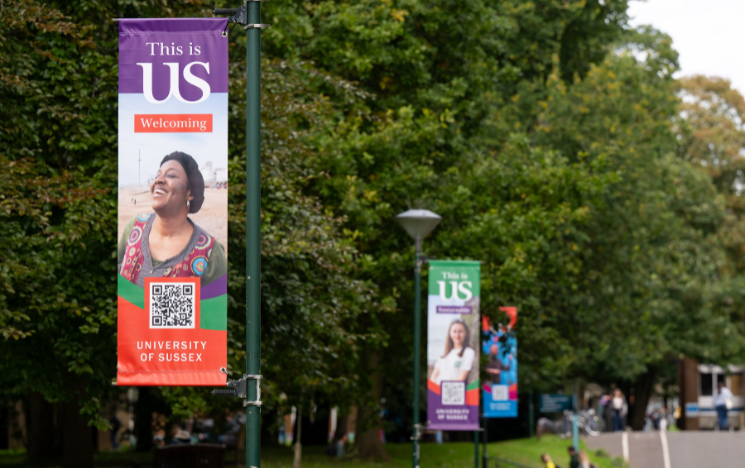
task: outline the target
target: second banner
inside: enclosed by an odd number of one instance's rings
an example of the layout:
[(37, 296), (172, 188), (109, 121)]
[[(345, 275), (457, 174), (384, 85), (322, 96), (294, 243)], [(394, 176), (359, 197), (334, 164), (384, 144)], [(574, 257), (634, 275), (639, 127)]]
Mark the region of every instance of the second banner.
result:
[(428, 392), (428, 430), (477, 430), (479, 425), (479, 392), (480, 262), (470, 261), (429, 261), (428, 313), (427, 380)]

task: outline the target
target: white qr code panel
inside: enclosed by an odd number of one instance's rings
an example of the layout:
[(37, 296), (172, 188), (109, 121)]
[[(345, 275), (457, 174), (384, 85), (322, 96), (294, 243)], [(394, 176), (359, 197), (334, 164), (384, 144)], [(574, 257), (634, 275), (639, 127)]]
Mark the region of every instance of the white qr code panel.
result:
[(453, 381), (445, 381), (441, 383), (442, 401), (442, 405), (465, 405), (465, 382)]
[(195, 328), (195, 312), (196, 290), (194, 282), (150, 282), (149, 287), (149, 329), (190, 329)]
[(508, 385), (492, 385), (492, 400), (497, 401), (505, 401), (509, 399), (509, 389)]

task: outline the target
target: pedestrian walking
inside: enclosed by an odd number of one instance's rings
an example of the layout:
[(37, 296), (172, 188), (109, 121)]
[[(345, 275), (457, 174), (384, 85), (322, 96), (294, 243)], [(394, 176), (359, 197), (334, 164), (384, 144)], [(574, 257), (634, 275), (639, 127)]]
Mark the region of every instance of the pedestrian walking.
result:
[(624, 418), (626, 417), (628, 410), (628, 406), (625, 398), (623, 394), (619, 388), (614, 391), (614, 396), (611, 402), (614, 414), (614, 432), (620, 432), (624, 430)]
[(580, 468), (598, 468), (595, 464), (590, 461), (589, 457), (585, 451), (581, 450), (579, 453), (578, 457), (579, 465)]
[(713, 402), (718, 416), (719, 430), (727, 430), (729, 425), (728, 422), (728, 411), (732, 406), (732, 400), (733, 396), (731, 391), (725, 386), (724, 382), (718, 382), (717, 388), (718, 390), (714, 398)]
[(545, 468), (557, 468), (550, 456), (546, 453), (545, 453), (541, 455), (541, 460), (544, 465)]
[(667, 431), (668, 423), (668, 415), (667, 408), (663, 406), (661, 409), (661, 417), (659, 423), (659, 429), (662, 433), (663, 432)]

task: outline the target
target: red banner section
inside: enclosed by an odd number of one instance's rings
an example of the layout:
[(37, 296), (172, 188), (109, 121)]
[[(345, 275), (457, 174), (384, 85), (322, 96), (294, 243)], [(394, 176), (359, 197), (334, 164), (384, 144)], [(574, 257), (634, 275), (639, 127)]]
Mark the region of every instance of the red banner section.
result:
[(119, 296), (118, 308), (118, 362), (117, 385), (186, 385), (225, 386), (227, 375), (219, 371), (227, 365), (227, 331), (204, 329), (200, 305), (200, 278), (146, 278), (144, 309)]
[(213, 114), (134, 114), (134, 133), (212, 133), (213, 129)]

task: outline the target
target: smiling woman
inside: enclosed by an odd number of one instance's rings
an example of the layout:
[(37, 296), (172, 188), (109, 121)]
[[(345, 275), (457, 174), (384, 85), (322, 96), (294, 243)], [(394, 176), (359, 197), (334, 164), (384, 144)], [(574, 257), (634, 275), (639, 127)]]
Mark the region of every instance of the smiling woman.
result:
[(197, 163), (191, 156), (182, 152), (174, 152), (164, 157), (150, 189), (154, 213), (141, 213), (127, 224), (118, 244), (118, 270), (123, 277), (140, 287), (144, 287), (144, 278), (149, 277), (200, 277), (203, 287), (227, 274), (227, 262), (224, 247), (209, 234), (188, 218), (188, 213), (198, 213), (204, 201), (204, 180)]

